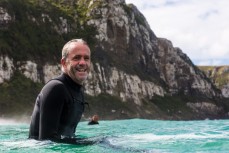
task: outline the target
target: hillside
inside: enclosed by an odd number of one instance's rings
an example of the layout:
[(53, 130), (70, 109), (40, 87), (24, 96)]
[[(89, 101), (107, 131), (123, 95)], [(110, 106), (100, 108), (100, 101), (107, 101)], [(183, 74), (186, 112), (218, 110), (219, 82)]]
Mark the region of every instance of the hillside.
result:
[(221, 90), (224, 97), (229, 98), (229, 66), (198, 66), (200, 70), (204, 71), (207, 76), (208, 77), (209, 77), (216, 86)]
[(59, 64), (61, 55), (61, 50), (64, 43), (73, 38), (82, 38), (88, 42), (91, 49), (92, 57), (92, 71), (85, 85), (86, 92), (86, 100), (90, 103), (90, 108), (87, 108), (84, 117), (85, 119), (95, 113), (99, 114), (101, 119), (114, 119), (137, 118), (183, 120), (228, 118), (228, 103), (222, 95), (221, 91), (216, 86), (199, 68), (195, 66), (186, 54), (179, 48), (173, 46), (172, 42), (164, 38), (158, 38), (150, 28), (145, 18), (133, 4), (127, 5), (124, 0), (102, 0), (98, 1), (90, 0), (0, 0), (0, 105), (0, 116), (30, 116), (33, 108), (34, 102), (38, 93), (47, 81), (61, 73)]

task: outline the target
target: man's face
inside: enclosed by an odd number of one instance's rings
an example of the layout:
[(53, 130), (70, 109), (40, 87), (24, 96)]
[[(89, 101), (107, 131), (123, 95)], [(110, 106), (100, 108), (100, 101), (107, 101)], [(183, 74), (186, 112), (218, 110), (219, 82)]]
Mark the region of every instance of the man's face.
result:
[(86, 80), (88, 75), (90, 71), (90, 66), (91, 62), (90, 55), (90, 50), (88, 46), (79, 42), (75, 42), (69, 45), (71, 50), (68, 55), (66, 59), (62, 59), (61, 62), (62, 66), (64, 67), (65, 73), (67, 73), (73, 80), (75, 82), (82, 85), (85, 80)]

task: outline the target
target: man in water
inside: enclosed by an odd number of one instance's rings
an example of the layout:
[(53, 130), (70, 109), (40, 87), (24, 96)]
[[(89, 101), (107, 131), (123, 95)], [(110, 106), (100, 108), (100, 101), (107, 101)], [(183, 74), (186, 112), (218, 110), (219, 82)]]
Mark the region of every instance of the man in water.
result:
[(29, 132), (29, 138), (40, 140), (51, 140), (57, 142), (73, 143), (77, 143), (78, 138), (75, 137), (75, 130), (84, 110), (85, 105), (83, 89), (83, 84), (87, 78), (90, 70), (91, 58), (90, 48), (84, 40), (80, 39), (73, 39), (65, 44), (62, 50), (62, 54), (61, 65), (63, 73), (59, 76), (51, 80), (43, 87), (36, 100), (32, 116), (31, 121)]
[(98, 115), (94, 115), (91, 120), (88, 124), (89, 125), (99, 124), (98, 119), (99, 121), (99, 119)]

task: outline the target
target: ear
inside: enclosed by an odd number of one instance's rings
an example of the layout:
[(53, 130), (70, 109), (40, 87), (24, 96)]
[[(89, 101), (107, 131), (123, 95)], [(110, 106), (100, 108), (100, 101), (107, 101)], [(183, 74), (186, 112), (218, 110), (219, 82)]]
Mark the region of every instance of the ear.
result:
[(65, 68), (66, 63), (66, 59), (62, 58), (61, 61), (62, 68), (63, 66)]

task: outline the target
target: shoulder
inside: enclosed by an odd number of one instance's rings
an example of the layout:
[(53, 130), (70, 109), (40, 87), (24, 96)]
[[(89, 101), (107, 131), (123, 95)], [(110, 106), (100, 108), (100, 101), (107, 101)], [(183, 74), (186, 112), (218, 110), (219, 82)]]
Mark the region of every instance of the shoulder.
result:
[(55, 79), (53, 79), (51, 80), (45, 84), (42, 90), (47, 92), (54, 91), (60, 91), (61, 92), (65, 90), (65, 86), (64, 83), (59, 80)]

